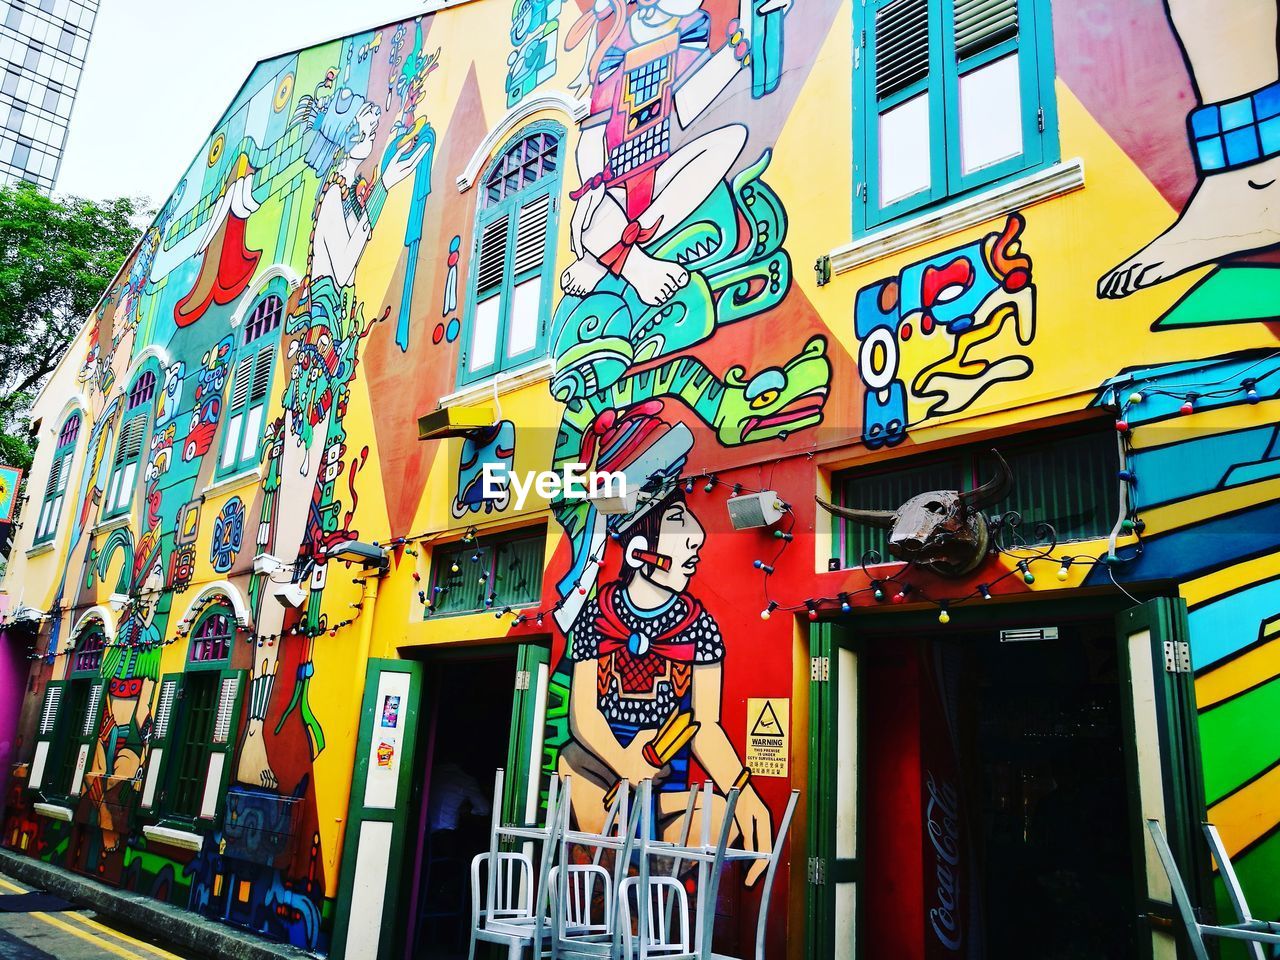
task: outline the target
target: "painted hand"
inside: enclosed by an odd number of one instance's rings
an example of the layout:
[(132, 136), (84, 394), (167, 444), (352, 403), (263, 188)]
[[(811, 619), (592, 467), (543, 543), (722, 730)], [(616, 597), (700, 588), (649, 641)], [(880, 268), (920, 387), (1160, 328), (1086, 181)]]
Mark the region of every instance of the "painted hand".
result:
[(641, 731), (637, 736), (622, 752), (621, 768), (615, 771), (618, 776), (627, 780), (634, 785), (646, 778), (656, 780), (661, 779), (670, 773), (669, 765), (657, 770), (643, 757), (643, 751), (653, 733)]
[[(734, 819), (742, 836), (743, 848), (765, 854), (770, 853), (773, 848), (773, 839), (770, 812), (753, 787), (748, 785), (740, 792), (734, 813)], [(752, 862), (746, 874), (745, 881), (746, 886), (751, 887), (756, 883), (767, 867), (767, 860), (758, 860)]]
[[(414, 172), (430, 148), (431, 142), (424, 139), (410, 152), (396, 155), (386, 166), (382, 176), (385, 187), (389, 190)], [(388, 148), (388, 152), (393, 152), (397, 149), (394, 143)]]

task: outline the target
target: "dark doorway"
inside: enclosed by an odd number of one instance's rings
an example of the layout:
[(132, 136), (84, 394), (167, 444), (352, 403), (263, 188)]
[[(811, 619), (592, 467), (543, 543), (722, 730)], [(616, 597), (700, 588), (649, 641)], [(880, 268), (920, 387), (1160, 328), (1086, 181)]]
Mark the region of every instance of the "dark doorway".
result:
[(1110, 622), (1060, 624), (1056, 638), (1006, 643), (998, 629), (968, 632), (930, 630), (914, 638), (869, 638), (862, 648), (859, 725), (863, 731), (862, 825), (868, 882), (864, 887), (865, 956), (877, 957), (892, 944), (897, 958), (954, 957), (1020, 960), (1031, 952), (1042, 960), (1107, 960), (1131, 955), (1134, 918), (1131, 847), (1116, 637)]
[(470, 919), (470, 864), (476, 854), (487, 851), (495, 771), (507, 763), (516, 657), (513, 653), (473, 659), (442, 659), (429, 669), (428, 697), (429, 750), (423, 773), (424, 784), (420, 823), (421, 848), (415, 884), (416, 902), (411, 920), (414, 937), (410, 956), (418, 960), (451, 960), (467, 956)]

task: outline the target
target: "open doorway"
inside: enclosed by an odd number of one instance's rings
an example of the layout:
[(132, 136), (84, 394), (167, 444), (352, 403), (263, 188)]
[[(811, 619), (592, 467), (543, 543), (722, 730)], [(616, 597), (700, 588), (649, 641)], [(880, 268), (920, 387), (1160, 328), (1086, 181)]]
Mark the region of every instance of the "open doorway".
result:
[(1132, 841), (1127, 793), (1118, 648), (1113, 624), (1102, 621), (1062, 624), (1055, 633), (927, 630), (912, 638), (867, 636), (859, 651), (859, 726), (863, 732), (861, 833), (864, 838), (863, 956), (915, 958), (946, 956), (1000, 960), (1025, 957), (1030, 943), (1043, 960), (1108, 960), (1132, 955), (1134, 930)]
[(453, 960), (467, 955), (470, 914), (470, 863), (476, 854), (487, 851), (495, 770), (507, 764), (517, 655), (507, 652), (466, 659), (440, 659), (428, 668), (429, 713), (424, 720), (428, 734), (419, 829), (418, 867), (413, 882), (412, 947), (408, 955), (416, 960)]

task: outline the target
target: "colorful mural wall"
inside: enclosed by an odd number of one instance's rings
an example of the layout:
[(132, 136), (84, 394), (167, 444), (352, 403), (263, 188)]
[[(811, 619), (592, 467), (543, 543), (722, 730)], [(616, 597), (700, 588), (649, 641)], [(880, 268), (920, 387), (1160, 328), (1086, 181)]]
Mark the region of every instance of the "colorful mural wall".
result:
[[(258, 63), (185, 173), (36, 405), (42, 431), (32, 490), (46, 484), (63, 424), (82, 418), (55, 535), (41, 543), (24, 523), (6, 589), (46, 612), (3, 827), (5, 846), (323, 952), (333, 929), (363, 672), (357, 637), (370, 632), (373, 656), (409, 656), (461, 640), (550, 644), (551, 690), (541, 768), (576, 774), (575, 817), (592, 826), (618, 780), (657, 777), (659, 828), (667, 830), (697, 783), (740, 789), (733, 842), (769, 851), (790, 787), (806, 787), (802, 740), (778, 775), (746, 771), (749, 699), (789, 700), (793, 729), (803, 715), (809, 617), (880, 605), (890, 584), (906, 609), (937, 608), (960, 621), (969, 599), (1172, 582), (1189, 603), (1207, 802), (1261, 915), (1280, 913), (1280, 739), (1270, 734), (1280, 684), (1280, 453), (1274, 208), (1280, 113), (1274, 7), (1252, 3), (1236, 17), (1207, 2), (1033, 3), (1045, 88), (1042, 162), (935, 206), (935, 224), (849, 247), (869, 176), (859, 143), (862, 13), (846, 0), (472, 1)], [(813, 504), (836, 471), (952, 441), (1089, 418), (1121, 424), (1126, 494), (1111, 537), (1072, 544), (1062, 578), (1052, 557), (1029, 573), (1002, 554), (957, 579), (915, 568), (841, 564), (829, 517)], [(547, 540), (538, 602), (453, 616), (434, 614), (432, 551), (476, 534), (545, 524)], [(654, 495), (633, 512), (607, 515), (581, 499), (485, 490), (486, 467), (524, 473), (576, 465), (619, 472)], [(174, 698), (202, 688), (189, 678), (212, 669), (209, 766), (185, 771), (169, 756)], [(329, 549), (350, 539), (389, 545), (392, 563), (374, 604)], [(416, 418), (441, 407), (493, 406), (493, 423), (461, 439), (418, 441)], [(726, 496), (775, 490), (786, 517), (775, 529), (731, 531)], [(68, 732), (48, 691), (97, 681), (79, 731)], [(186, 789), (196, 843), (164, 834), (165, 806)], [(731, 893), (749, 916), (760, 870), (750, 870)], [(72, 811), (68, 821), (35, 810), (52, 795)], [(775, 922), (771, 951), (804, 938)], [(802, 859), (802, 831), (791, 833), (788, 861)], [(80, 759), (59, 742), (74, 735), (88, 747)], [(808, 266), (831, 253), (835, 276)]]

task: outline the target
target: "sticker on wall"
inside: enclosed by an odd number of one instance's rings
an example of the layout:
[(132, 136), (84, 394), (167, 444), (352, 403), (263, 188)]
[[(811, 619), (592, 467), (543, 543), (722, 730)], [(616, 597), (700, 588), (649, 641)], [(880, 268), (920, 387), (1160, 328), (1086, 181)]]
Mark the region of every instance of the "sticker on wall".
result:
[(748, 698), (746, 765), (753, 777), (788, 777), (789, 740), (789, 700), (785, 698)]
[(396, 728), (398, 725), (400, 710), (400, 696), (394, 695), (386, 695), (383, 700), (381, 719), (381, 727)]

